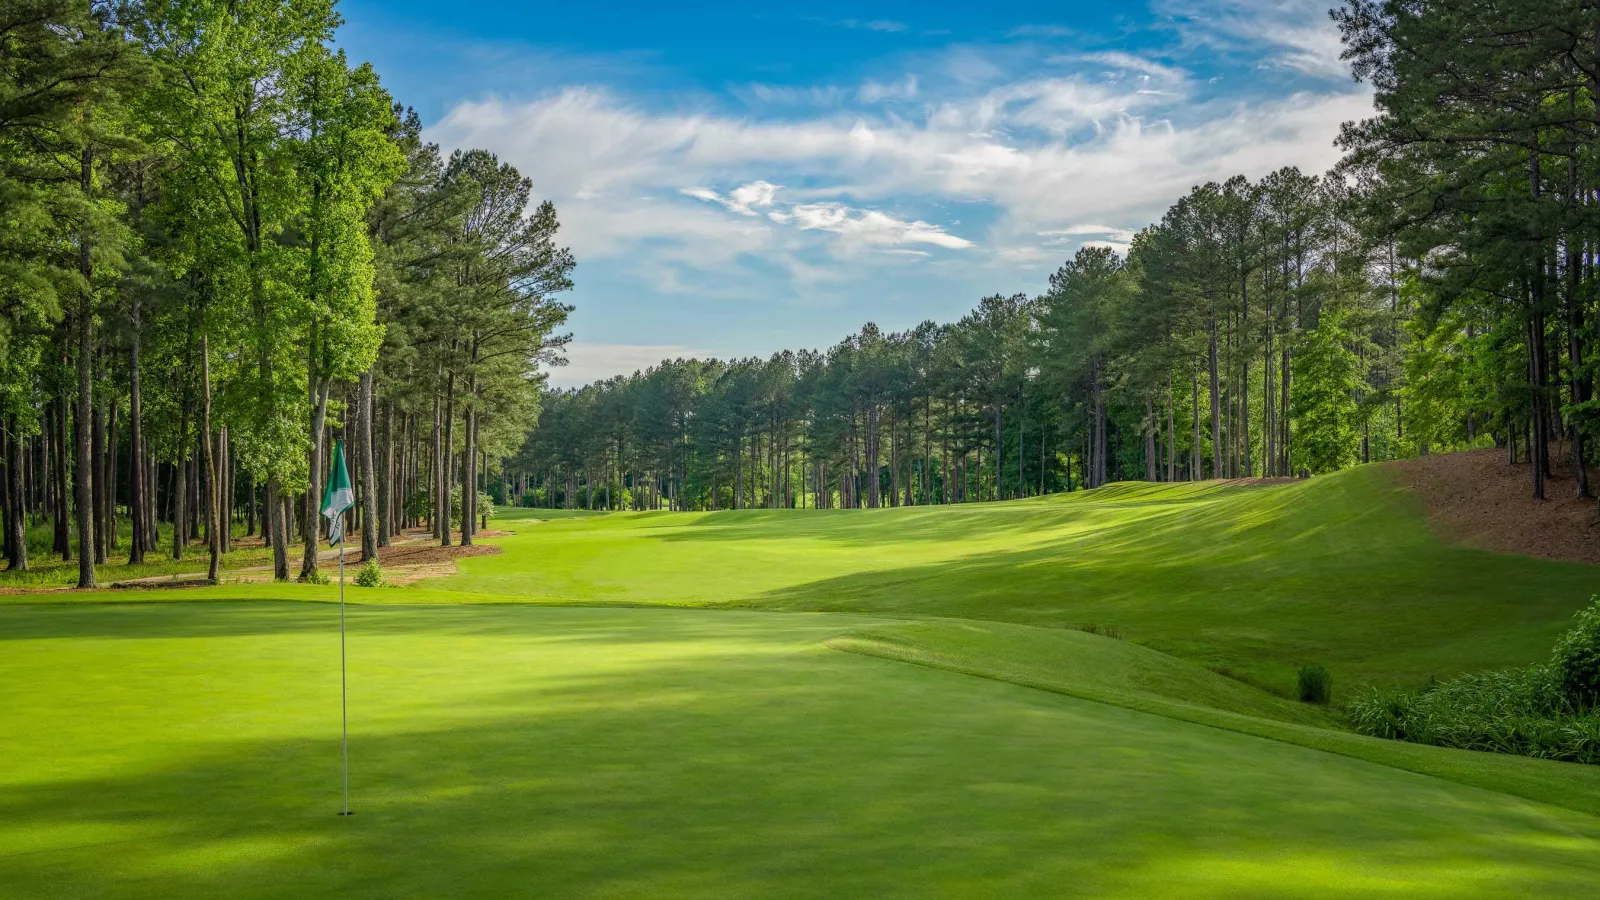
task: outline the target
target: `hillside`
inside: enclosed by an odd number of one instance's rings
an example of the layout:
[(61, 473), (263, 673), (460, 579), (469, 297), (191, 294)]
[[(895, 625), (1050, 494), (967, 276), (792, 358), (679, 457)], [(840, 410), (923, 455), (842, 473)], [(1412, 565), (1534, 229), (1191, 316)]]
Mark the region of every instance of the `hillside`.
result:
[[(464, 561), (461, 576), (428, 584), (438, 590), (553, 602), (699, 605), (976, 619), (1053, 627), (1095, 624), (1120, 629), (1129, 640), (1285, 692), (1298, 666), (1319, 662), (1333, 671), (1336, 695), (1364, 682), (1415, 683), (1460, 672), (1525, 663), (1543, 657), (1558, 631), (1595, 590), (1594, 570), (1585, 565), (1488, 552), (1441, 537), (1428, 520), (1423, 501), (1401, 484), (1393, 467), (1369, 466), (1307, 481), (1264, 485), (1212, 482), (1164, 486), (1125, 482), (1093, 491), (1008, 503), (850, 511), (770, 510), (685, 514), (639, 513), (529, 524), (538, 511), (518, 511), (497, 521), (518, 533), (504, 541), (506, 556)], [(514, 561), (524, 552), (540, 560), (531, 573)]]
[(290, 879), (305, 896), (502, 896), (534, 881), (553, 893), (929, 896), (1052, 893), (1063, 883), (1103, 896), (1585, 896), (1600, 873), (1600, 768), (1381, 740), (1345, 731), (1340, 712), (1284, 697), (1296, 665), (1315, 660), (1334, 670), (1336, 702), (1363, 681), (1399, 682), (1538, 659), (1590, 591), (1592, 566), (1486, 552), (1446, 540), (1394, 467), (1374, 466), (1304, 482), (1115, 486), (1018, 503), (876, 510), (567, 515), (508, 509), (496, 519), (498, 554), (459, 558), (459, 573), (402, 587), (348, 588), (353, 828), (337, 817), (340, 657), (336, 587), (255, 582), (182, 589), (0, 597), (0, 683), (14, 686), (0, 709), (0, 811), (0, 897), (266, 895)]

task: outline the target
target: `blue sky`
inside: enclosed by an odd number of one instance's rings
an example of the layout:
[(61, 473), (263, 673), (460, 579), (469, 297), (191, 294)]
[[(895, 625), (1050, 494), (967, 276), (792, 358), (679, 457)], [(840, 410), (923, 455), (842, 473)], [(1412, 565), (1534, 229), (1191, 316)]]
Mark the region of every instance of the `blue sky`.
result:
[(431, 138), (447, 148), (482, 146), (515, 165), (559, 208), (566, 242), (578, 257), (571, 365), (552, 373), (556, 384), (577, 384), (680, 355), (763, 356), (783, 347), (826, 347), (870, 320), (890, 330), (959, 317), (987, 293), (1039, 292), (1054, 269), (1086, 242), (1121, 246), (1193, 184), (1238, 173), (1258, 177), (1285, 164), (1320, 173), (1338, 157), (1332, 143), (1340, 122), (1368, 114), (1371, 96), (1342, 67), (1325, 0), (1157, 0), (1129, 3), (548, 3), (343, 0), (341, 42), (355, 58), (372, 60), (394, 96), (421, 112)]

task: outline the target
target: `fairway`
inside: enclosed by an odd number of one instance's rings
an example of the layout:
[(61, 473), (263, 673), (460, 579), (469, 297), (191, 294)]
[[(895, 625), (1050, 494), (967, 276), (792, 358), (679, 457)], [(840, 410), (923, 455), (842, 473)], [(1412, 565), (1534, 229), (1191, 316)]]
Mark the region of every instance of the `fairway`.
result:
[[(1531, 661), (1587, 595), (1592, 568), (1464, 550), (1439, 541), (1383, 468), (1367, 468), (1292, 486), (1124, 486), (1040, 501), (924, 509), (544, 516), (539, 510), (502, 510), (500, 554), (460, 559), (460, 573), (401, 588), (349, 588), (353, 819), (339, 818), (338, 590), (333, 586), (240, 584), (172, 591), (6, 597), (0, 616), (0, 897), (797, 896), (1590, 896), (1600, 873), (1600, 768), (1386, 741), (1350, 734), (1336, 710), (1299, 703), (1274, 690), (1302, 659), (1326, 661), (1339, 685)], [(1168, 549), (1156, 565), (1141, 550), (1153, 540)]]
[[(525, 524), (512, 518), (504, 556), (467, 561), (460, 577), (434, 582), (439, 589), (490, 599), (749, 607), (968, 618), (1061, 628), (1093, 624), (1117, 627), (1132, 640), (1287, 692), (1299, 665), (1324, 663), (1344, 690), (1372, 681), (1416, 683), (1465, 671), (1516, 665), (1542, 657), (1573, 614), (1600, 586), (1593, 566), (1495, 554), (1449, 545), (1430, 532), (1416, 499), (1398, 486), (1393, 468), (1367, 466), (1308, 481), (1268, 486), (1216, 483), (1157, 485), (1135, 483), (1017, 502), (869, 510), (755, 510), (692, 514), (636, 513)], [(512, 516), (539, 517), (540, 510), (514, 510)]]
[(972, 896), (1090, 894), (1111, 897), (1585, 895), (1600, 876), (1600, 825), (1593, 818), (1382, 766), (998, 682), (828, 650), (821, 641), (863, 625), (851, 617), (737, 612), (486, 607), (366, 607), (352, 615), (354, 819), (338, 818), (336, 608), (309, 604), (213, 603), (1, 609), (4, 754), (0, 754), (0, 891), (11, 897), (328, 896)]

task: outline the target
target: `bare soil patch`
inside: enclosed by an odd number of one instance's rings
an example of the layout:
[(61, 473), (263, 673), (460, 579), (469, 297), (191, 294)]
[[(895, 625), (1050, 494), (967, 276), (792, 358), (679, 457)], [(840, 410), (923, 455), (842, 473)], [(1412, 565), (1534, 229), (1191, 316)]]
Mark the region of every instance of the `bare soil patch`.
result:
[[(1552, 446), (1552, 473), (1545, 485), (1546, 500), (1540, 501), (1532, 497), (1532, 475), (1528, 463), (1508, 464), (1505, 450), (1493, 449), (1430, 456), (1387, 464), (1394, 470), (1400, 483), (1414, 492), (1425, 503), (1430, 523), (1442, 537), (1481, 549), (1557, 560), (1600, 563), (1600, 516), (1594, 499), (1578, 499), (1569, 455)], [(1600, 474), (1591, 469), (1588, 474), (1591, 490), (1600, 489)]]
[[(382, 567), (425, 565), (449, 562), (462, 557), (493, 555), (502, 552), (499, 546), (474, 544), (469, 546), (453, 545), (447, 547), (416, 541), (379, 548), (376, 556)], [(346, 565), (361, 564), (365, 559), (360, 549), (353, 551), (346, 550)]]

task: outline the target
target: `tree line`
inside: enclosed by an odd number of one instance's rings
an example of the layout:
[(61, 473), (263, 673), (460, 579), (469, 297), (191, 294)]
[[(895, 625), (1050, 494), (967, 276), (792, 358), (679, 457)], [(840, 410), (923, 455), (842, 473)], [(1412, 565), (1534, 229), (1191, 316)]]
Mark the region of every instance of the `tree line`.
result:
[(545, 397), (539, 427), (504, 469), (506, 493), (529, 505), (623, 508), (871, 507), (1006, 499), (1135, 479), (1154, 481), (1300, 476), (1444, 449), (1495, 445), (1529, 469), (1532, 496), (1544, 498), (1551, 473), (1568, 468), (1579, 496), (1587, 497), (1600, 405), (1594, 390), (1600, 191), (1600, 7), (1586, 0), (1506, 4), (1475, 0), (1358, 0), (1333, 11), (1354, 76), (1375, 89), (1375, 115), (1341, 129), (1342, 161), (1321, 176), (1285, 168), (1253, 182), (1242, 176), (1195, 187), (1121, 251), (1087, 246), (1053, 274), (1043, 294), (987, 297), (962, 320), (887, 334), (871, 323), (826, 351), (784, 351), (767, 359), (681, 360)]
[(385, 92), (370, 65), (352, 65), (333, 41), (341, 21), (331, 0), (15, 0), (0, 7), (0, 432), (5, 553), (11, 569), (28, 569), (30, 532), (48, 525), (49, 552), (79, 562), (79, 587), (95, 586), (97, 570), (125, 541), (130, 565), (160, 551), (177, 558), (203, 539), (213, 579), (238, 530), (271, 546), (275, 577), (289, 578), (291, 546), (298, 544), (300, 579), (317, 580), (320, 492), (333, 439), (346, 438), (359, 502), (354, 517), (368, 559), (402, 529), (428, 523), (439, 541), (471, 543), (489, 467), (520, 448), (540, 404), (541, 366), (558, 362), (573, 258), (556, 243), (557, 213), (514, 168), (482, 149), (445, 154), (422, 138), (419, 118)]

